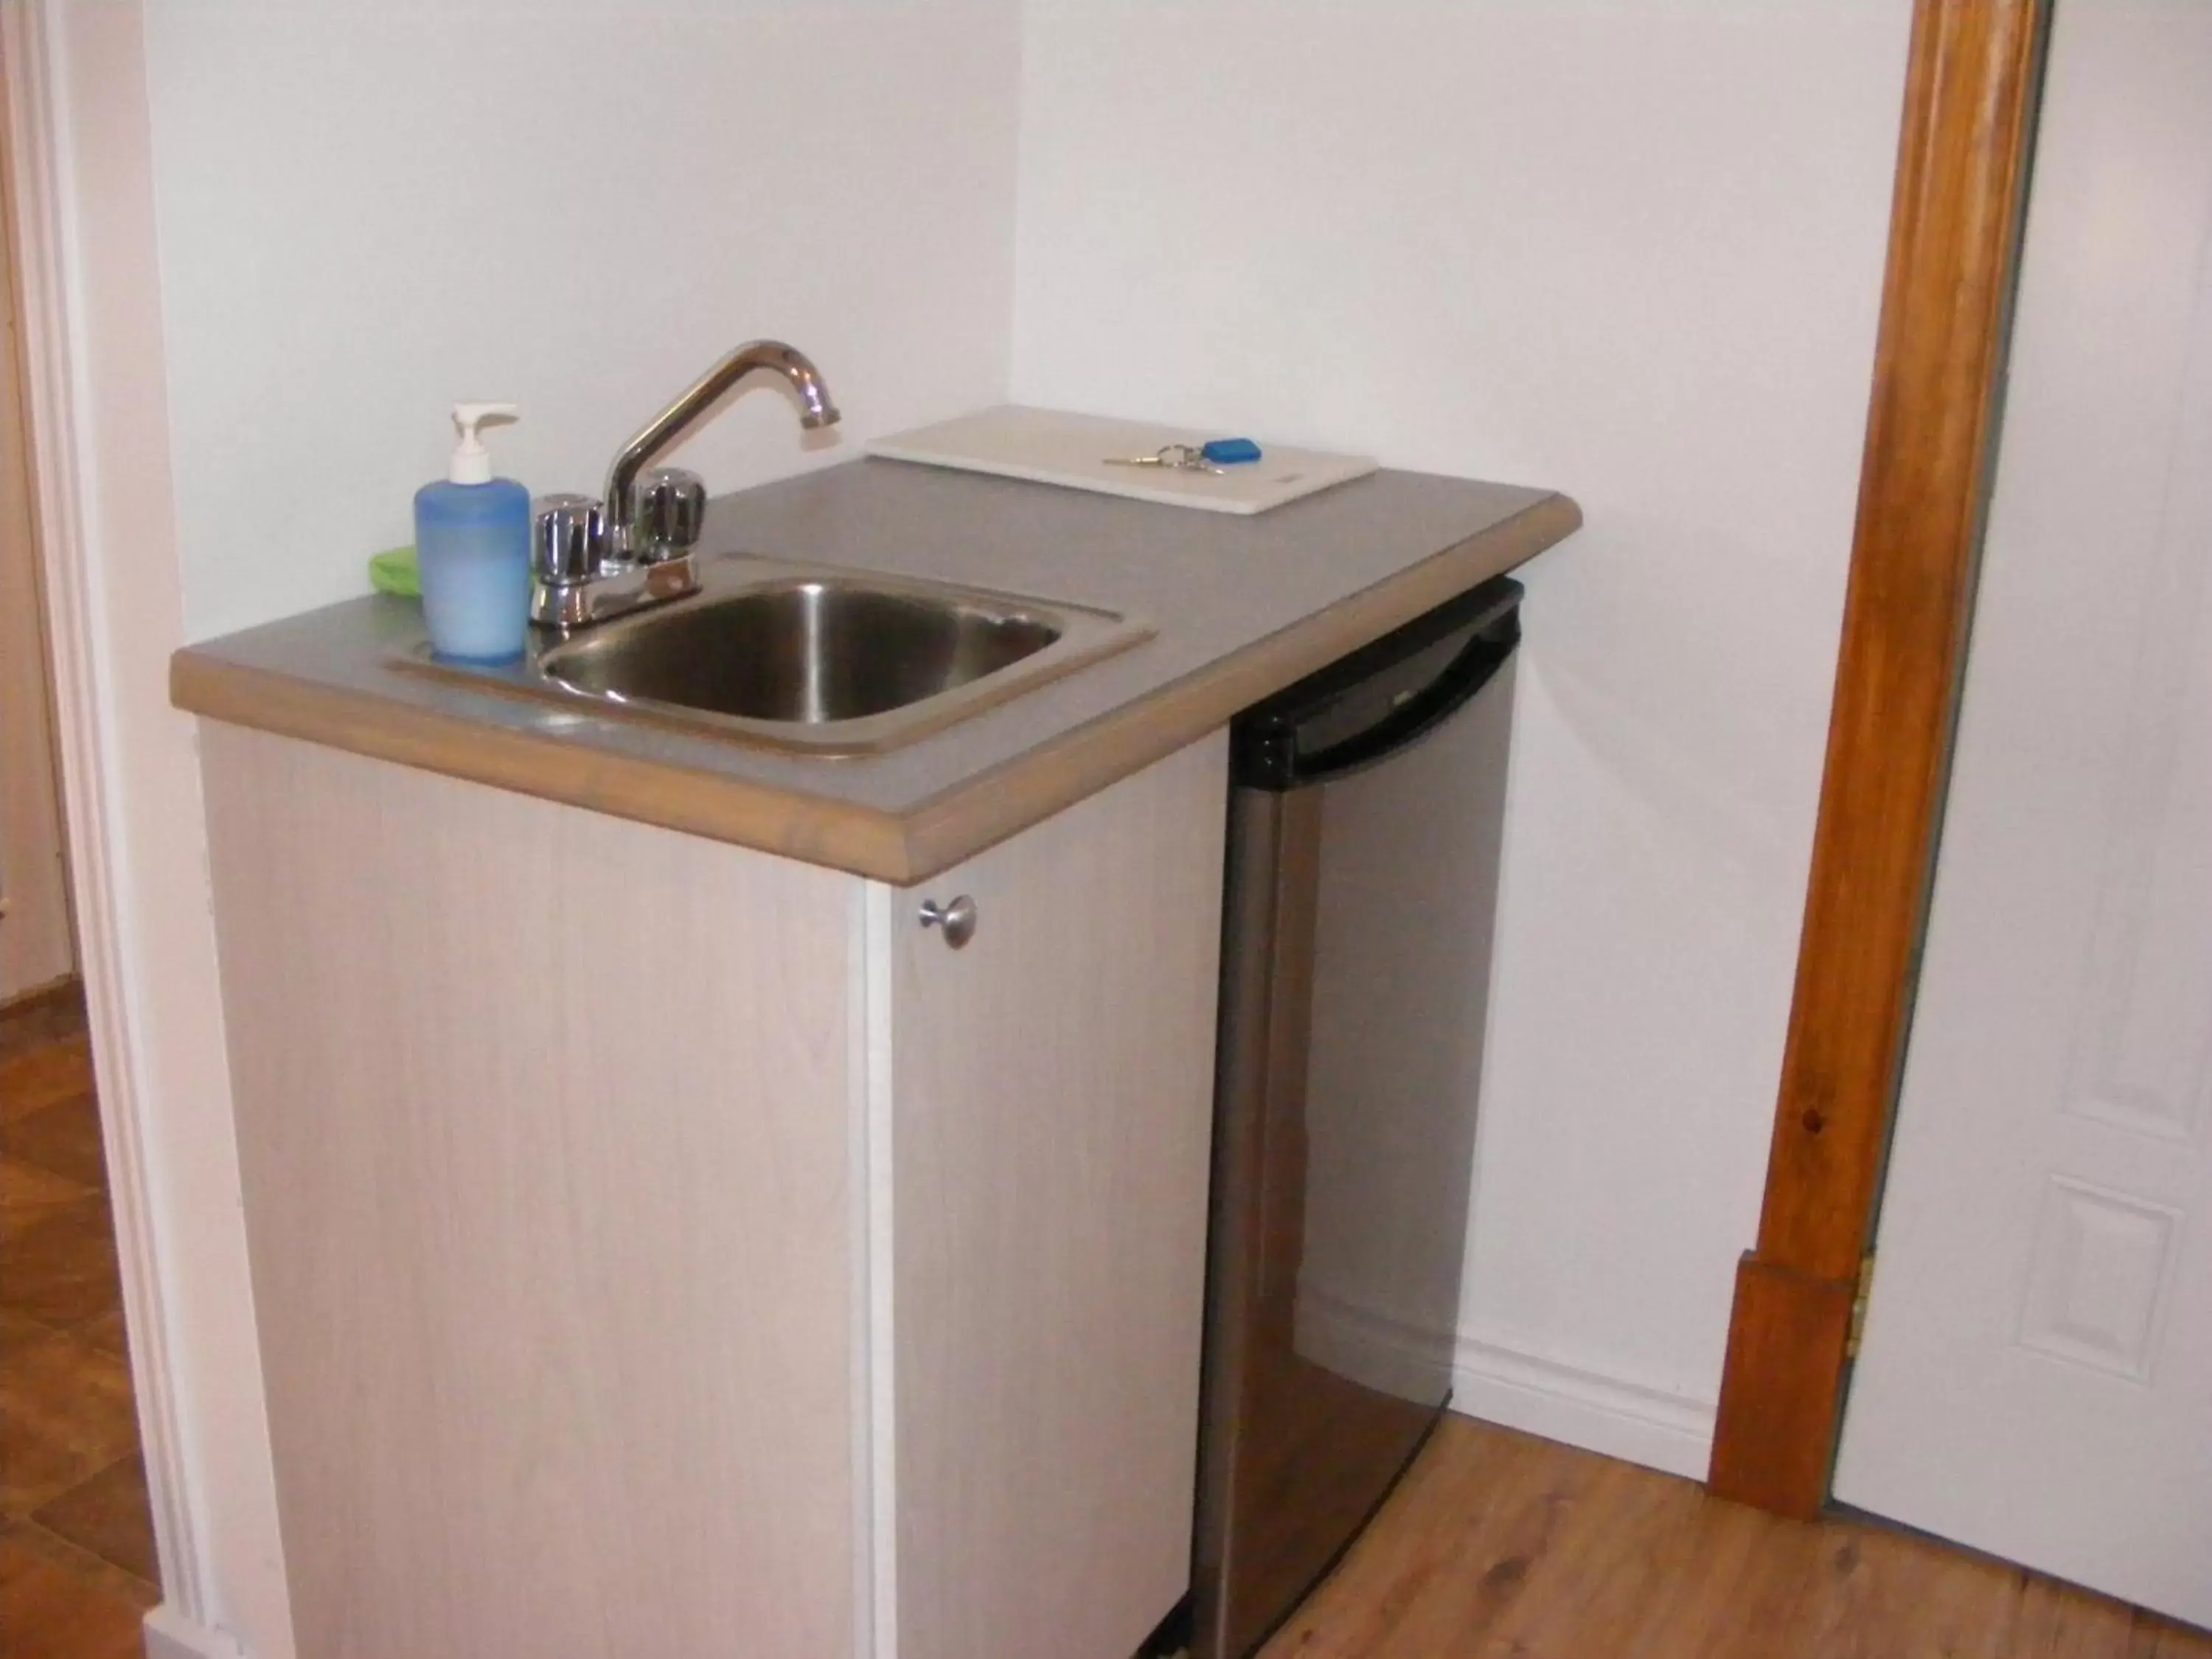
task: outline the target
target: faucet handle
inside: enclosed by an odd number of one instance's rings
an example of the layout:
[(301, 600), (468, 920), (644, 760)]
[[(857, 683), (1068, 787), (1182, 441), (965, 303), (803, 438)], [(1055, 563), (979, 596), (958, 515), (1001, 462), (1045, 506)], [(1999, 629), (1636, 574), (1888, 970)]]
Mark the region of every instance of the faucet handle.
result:
[(648, 563), (658, 563), (684, 552), (697, 542), (702, 529), (707, 497), (703, 478), (685, 469), (665, 467), (647, 471), (637, 479), (635, 512), (629, 526), (629, 546), (634, 556)]
[(553, 493), (535, 500), (532, 547), (532, 575), (541, 581), (557, 584), (580, 582), (595, 574), (603, 549), (604, 529), (601, 503), (595, 498), (574, 493)]

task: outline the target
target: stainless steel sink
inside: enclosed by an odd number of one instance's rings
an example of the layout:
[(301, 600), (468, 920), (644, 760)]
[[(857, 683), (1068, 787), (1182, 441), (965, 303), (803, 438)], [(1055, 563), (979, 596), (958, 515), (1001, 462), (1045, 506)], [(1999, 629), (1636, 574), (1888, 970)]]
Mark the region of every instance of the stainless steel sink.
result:
[(863, 755), (896, 747), (1136, 642), (1152, 630), (1130, 618), (1091, 606), (728, 554), (703, 560), (698, 595), (538, 645), (518, 664), (483, 665), (443, 662), (419, 647), (399, 665), (574, 708), (581, 701), (606, 712), (824, 755)]

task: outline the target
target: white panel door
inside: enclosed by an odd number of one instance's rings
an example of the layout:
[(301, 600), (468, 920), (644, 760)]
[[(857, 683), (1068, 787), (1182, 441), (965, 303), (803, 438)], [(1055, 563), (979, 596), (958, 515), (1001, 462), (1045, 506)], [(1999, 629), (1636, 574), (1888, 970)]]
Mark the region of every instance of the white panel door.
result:
[(2011, 380), (1927, 947), (1882, 1216), (1870, 1318), (1848, 1404), (1835, 1488), (1838, 1499), (2199, 1624), (2212, 1624), (2212, 3), (2061, 0), (2033, 187)]

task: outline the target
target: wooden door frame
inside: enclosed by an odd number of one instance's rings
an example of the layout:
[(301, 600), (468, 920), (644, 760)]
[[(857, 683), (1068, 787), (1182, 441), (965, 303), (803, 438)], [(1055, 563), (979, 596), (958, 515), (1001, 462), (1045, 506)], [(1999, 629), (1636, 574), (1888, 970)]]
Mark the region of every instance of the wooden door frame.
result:
[(1872, 1233), (1917, 969), (1992, 460), (2050, 0), (1916, 0), (1875, 366), (1833, 702), (1797, 969), (1757, 1247), (1741, 1258), (1709, 1476), (1712, 1492), (1789, 1517), (1812, 1518), (1828, 1498), (1862, 1261)]
[(5, 124), (8, 108), (4, 85), (0, 85), (0, 325), (10, 339), (0, 356), (0, 474), (8, 479), (9, 501), (0, 512), (0, 721), (17, 729), (0, 741), (0, 1012), (51, 1000), (74, 990), (77, 957), (60, 787), (52, 656), (45, 623), (46, 597), (34, 509), (26, 338), (13, 226), (15, 219)]

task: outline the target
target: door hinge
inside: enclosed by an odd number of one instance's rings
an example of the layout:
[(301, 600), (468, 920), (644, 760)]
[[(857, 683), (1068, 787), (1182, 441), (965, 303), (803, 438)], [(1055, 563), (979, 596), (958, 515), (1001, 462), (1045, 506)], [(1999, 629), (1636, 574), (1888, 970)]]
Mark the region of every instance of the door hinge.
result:
[(1846, 1360), (1856, 1360), (1860, 1352), (1869, 1304), (1875, 1261), (1875, 1254), (1869, 1250), (1863, 1257), (1856, 1280), (1854, 1300), (1851, 1308), (1845, 1355)]

